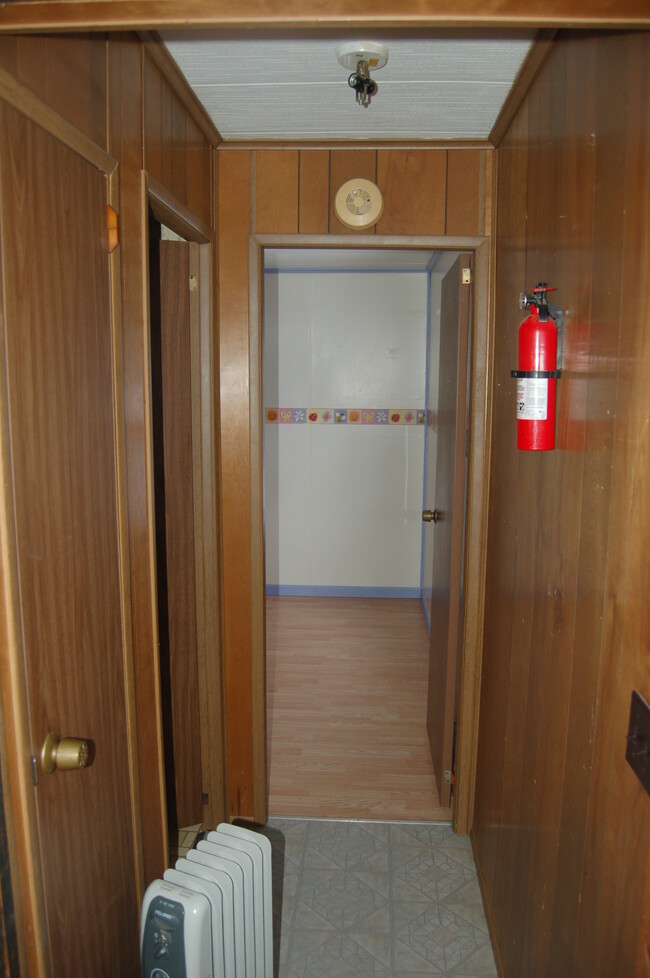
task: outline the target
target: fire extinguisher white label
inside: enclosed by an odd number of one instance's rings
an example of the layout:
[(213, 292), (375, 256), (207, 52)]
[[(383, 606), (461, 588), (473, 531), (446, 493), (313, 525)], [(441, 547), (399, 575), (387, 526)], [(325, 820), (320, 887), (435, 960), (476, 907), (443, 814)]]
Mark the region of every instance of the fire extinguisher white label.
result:
[(548, 378), (518, 378), (517, 383), (517, 419), (534, 421), (547, 419), (548, 409)]

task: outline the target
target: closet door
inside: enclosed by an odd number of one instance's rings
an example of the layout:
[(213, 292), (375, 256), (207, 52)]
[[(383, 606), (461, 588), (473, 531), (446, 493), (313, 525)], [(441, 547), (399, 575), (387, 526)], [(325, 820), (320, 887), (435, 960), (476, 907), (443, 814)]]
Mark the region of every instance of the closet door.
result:
[(462, 270), (470, 266), (470, 256), (465, 254), (459, 257), (442, 281), (438, 416), (438, 434), (436, 450), (435, 487), (427, 486), (427, 503), (435, 517), (426, 531), (434, 534), (427, 728), (441, 806), (448, 807), (451, 801), (451, 783), (445, 781), (445, 771), (452, 771), (460, 622), (465, 488), (469, 321), (471, 285), (462, 283)]
[[(107, 179), (99, 170), (16, 111), (0, 103), (0, 190), (2, 290), (2, 379), (0, 383), (0, 411), (2, 426), (3, 504), (1, 515), (5, 594), (11, 594), (15, 642), (2, 661), (4, 697), (12, 674), (15, 688), (25, 692), (25, 788), (35, 823), (28, 827), (33, 844), (33, 881), (45, 920), (46, 954), (53, 978), (138, 975), (138, 915), (129, 744), (127, 728), (128, 606), (120, 528), (116, 392), (120, 389), (111, 301), (111, 281), (106, 229)], [(41, 756), (49, 734), (75, 739), (66, 753), (50, 736), (50, 751)]]

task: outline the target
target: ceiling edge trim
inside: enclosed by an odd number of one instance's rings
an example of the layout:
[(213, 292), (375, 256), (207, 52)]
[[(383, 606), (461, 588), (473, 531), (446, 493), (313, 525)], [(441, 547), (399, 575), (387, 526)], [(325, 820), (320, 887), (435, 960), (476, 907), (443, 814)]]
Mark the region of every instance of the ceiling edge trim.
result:
[(539, 31), (513, 83), (499, 114), (489, 135), (488, 141), (494, 148), (498, 148), (530, 89), (534, 81), (550, 54), (555, 42), (556, 31), (550, 29)]
[(222, 137), (200, 101), (191, 88), (186, 79), (161, 39), (156, 32), (139, 32), (139, 37), (143, 45), (144, 52), (148, 55), (172, 88), (193, 120), (211, 145), (218, 147), (222, 141)]
[(453, 149), (490, 150), (494, 148), (489, 139), (479, 139), (439, 140), (432, 139), (412, 140), (405, 139), (361, 140), (333, 139), (321, 140), (284, 140), (280, 139), (272, 140), (233, 140), (223, 139), (218, 147), (219, 152), (240, 150), (257, 151), (277, 150), (281, 151), (289, 149), (302, 150), (412, 150)]

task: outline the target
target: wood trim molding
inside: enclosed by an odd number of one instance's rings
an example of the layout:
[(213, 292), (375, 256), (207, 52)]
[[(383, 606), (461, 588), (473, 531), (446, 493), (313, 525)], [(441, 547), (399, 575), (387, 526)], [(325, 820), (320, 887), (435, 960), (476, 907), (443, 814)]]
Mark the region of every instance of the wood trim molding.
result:
[[(131, 588), (131, 575), (128, 518), (127, 471), (127, 457), (124, 396), (124, 357), (121, 253), (117, 248), (110, 256), (110, 311), (112, 328), (113, 384), (115, 447), (115, 471), (117, 487), (117, 511), (120, 583), (120, 605), (122, 636), (124, 653), (125, 701), (128, 735), (129, 779), (131, 798), (131, 813), (137, 893), (140, 903), (144, 895), (145, 876), (142, 839), (141, 800), (137, 735), (137, 717)], [(107, 179), (109, 203), (117, 209), (119, 204), (118, 172)]]
[(325, 235), (286, 234), (282, 235), (259, 234), (254, 237), (262, 248), (331, 248), (335, 249), (348, 248), (370, 248), (400, 250), (460, 251), (467, 250), (475, 251), (484, 241), (484, 237), (441, 236), (375, 235), (356, 235), (352, 238), (346, 235), (329, 234)]
[(502, 141), (512, 121), (523, 102), (535, 79), (549, 56), (553, 46), (556, 30), (540, 30), (512, 86), (490, 133), (489, 141), (492, 146), (498, 147)]
[(418, 140), (388, 139), (369, 141), (340, 139), (318, 140), (227, 140), (223, 139), (218, 148), (219, 152), (234, 150), (252, 150), (256, 151), (297, 149), (298, 150), (319, 150), (326, 151), (330, 149), (360, 150), (404, 150), (457, 149), (490, 150), (494, 147), (488, 139), (430, 140)]
[[(127, 3), (122, 0), (16, 0), (3, 6), (0, 16), (0, 32), (55, 30), (116, 29), (148, 30), (165, 27), (182, 29), (213, 26), (231, 30), (262, 26), (285, 33), (295, 29), (344, 30), (367, 30), (369, 25), (365, 11), (351, 11), (347, 0), (333, 0), (324, 8), (321, 0), (285, 0), (280, 9), (268, 0), (251, 0), (247, 3), (233, 6), (231, 0), (186, 0), (182, 5), (175, 0), (135, 0)], [(440, 0), (435, 9), (423, 12), (422, 0), (377, 0), (372, 11), (371, 27), (389, 29), (439, 27), (519, 27), (523, 26), (610, 27), (643, 27), (650, 23), (650, 11), (646, 0), (527, 0), (504, 0), (486, 5), (485, 0)]]
[(252, 234), (249, 241), (249, 270), (250, 374), (250, 412), (251, 424), (250, 447), (251, 479), (251, 559), (252, 577), (251, 592), (252, 643), (253, 751), (254, 779), (254, 821), (265, 825), (268, 817), (268, 783), (266, 686), (265, 561), (263, 507), (262, 375), (263, 281), (264, 269), (263, 248)]
[(143, 231), (140, 241), (141, 295), (141, 329), (143, 384), (143, 414), (147, 421), (144, 427), (145, 501), (147, 536), (148, 579), (150, 590), (147, 603), (151, 611), (151, 633), (153, 641), (153, 650), (148, 650), (147, 669), (151, 671), (151, 691), (155, 690), (155, 702), (147, 707), (152, 711), (147, 720), (155, 730), (154, 738), (150, 736), (148, 747), (155, 740), (156, 756), (147, 755), (148, 764), (156, 767), (156, 822), (147, 827), (151, 835), (154, 828), (158, 837), (155, 841), (164, 865), (169, 866), (169, 838), (167, 820), (163, 730), (159, 647), (158, 604), (155, 540), (155, 512), (151, 381), (150, 369), (151, 359), (150, 278), (148, 232), (148, 210), (149, 204), (148, 181), (146, 171), (140, 171), (140, 220)]
[(146, 173), (146, 189), (150, 205), (156, 219), (188, 240), (202, 244), (214, 242), (214, 232), (203, 220), (195, 215), (187, 206), (182, 203), (162, 184), (150, 175)]
[(458, 721), (456, 752), (456, 783), (454, 829), (466, 835), (472, 829), (478, 738), (482, 653), (489, 491), (490, 420), (492, 337), (493, 319), (490, 315), (490, 238), (486, 239), (475, 251), (473, 270), (473, 310), (470, 345), (470, 398), (464, 570), (464, 590), (460, 652), (460, 669), (457, 713)]
[(140, 36), (142, 41), (145, 54), (149, 56), (180, 100), (187, 112), (211, 145), (216, 147), (222, 142), (222, 138), (203, 106), (196, 96), (165, 46), (163, 40), (154, 32), (141, 32)]
[(41, 99), (8, 72), (0, 67), (0, 98), (44, 130), (107, 176), (111, 176), (117, 168), (118, 161)]
[[(353, 237), (330, 235), (250, 235), (250, 280), (249, 285), (251, 408), (251, 505), (253, 577), (252, 608), (262, 622), (265, 603), (262, 491), (261, 384), (255, 382), (261, 372), (262, 308), (260, 297), (260, 280), (263, 273), (263, 248), (359, 248), (446, 251), (469, 251), (473, 253), (474, 280), (471, 337), (470, 401), (471, 405), (470, 448), (467, 490), (464, 564), (465, 570), (465, 591), (461, 616), (461, 677), (457, 707), (459, 737), (457, 751), (456, 790), (453, 802), (453, 824), (456, 831), (466, 835), (472, 826), (481, 665), (483, 607), (485, 583), (485, 551), (487, 538), (490, 369), (492, 320), (489, 314), (489, 292), (491, 243), (488, 237), (444, 237), (370, 235)], [(254, 738), (255, 798), (264, 792), (265, 806), (267, 785), (265, 740), (262, 735), (266, 720), (264, 669), (264, 635), (255, 634), (253, 644), (253, 675), (254, 715), (258, 718)]]

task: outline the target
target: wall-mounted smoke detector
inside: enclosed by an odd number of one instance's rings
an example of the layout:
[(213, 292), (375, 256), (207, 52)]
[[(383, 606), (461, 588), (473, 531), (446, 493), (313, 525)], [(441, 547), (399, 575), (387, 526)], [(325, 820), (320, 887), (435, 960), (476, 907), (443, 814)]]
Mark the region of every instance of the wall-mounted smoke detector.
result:
[(377, 70), (385, 66), (388, 60), (388, 49), (386, 45), (374, 42), (360, 42), (347, 42), (339, 46), (337, 53), (339, 63), (344, 67), (352, 71), (348, 79), (349, 86), (355, 90), (357, 103), (365, 107), (369, 106), (372, 96), (377, 93), (378, 85), (370, 76), (370, 70)]

